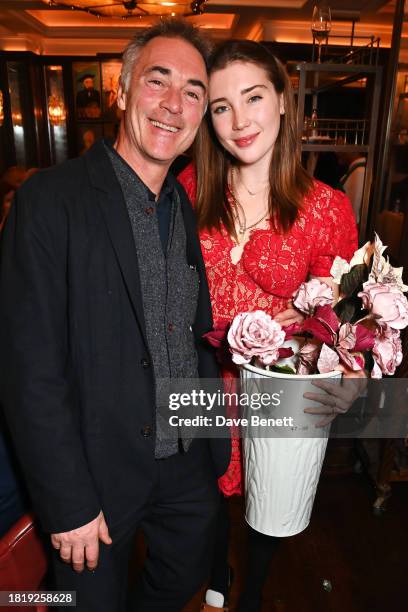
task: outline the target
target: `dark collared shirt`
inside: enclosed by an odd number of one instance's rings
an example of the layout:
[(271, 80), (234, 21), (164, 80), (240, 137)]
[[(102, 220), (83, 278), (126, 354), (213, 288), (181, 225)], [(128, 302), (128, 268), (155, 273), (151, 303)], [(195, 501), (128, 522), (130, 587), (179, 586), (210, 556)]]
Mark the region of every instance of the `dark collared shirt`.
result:
[(158, 226), (161, 244), (164, 255), (166, 256), (170, 227), (172, 212), (174, 193), (173, 195), (174, 188), (166, 178), (164, 182), (158, 198), (156, 200), (156, 195), (148, 188), (136, 172), (127, 163), (121, 155), (115, 150), (111, 141), (105, 141), (105, 145), (109, 147), (132, 172), (137, 175), (140, 182), (144, 185), (149, 199), (152, 203), (153, 208), (155, 209), (158, 222)]
[(156, 202), (156, 195), (147, 188), (149, 200), (156, 203), (156, 213), (158, 221), (158, 225), (160, 238), (164, 255), (166, 255), (171, 219), (173, 200), (173, 187), (171, 187), (166, 179), (163, 185), (158, 198)]

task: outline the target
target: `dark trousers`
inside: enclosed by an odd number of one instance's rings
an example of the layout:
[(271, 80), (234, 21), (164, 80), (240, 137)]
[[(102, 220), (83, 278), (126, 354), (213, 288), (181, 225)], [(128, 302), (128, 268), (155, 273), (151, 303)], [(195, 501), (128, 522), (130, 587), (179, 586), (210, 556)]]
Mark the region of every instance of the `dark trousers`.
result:
[[(215, 474), (206, 440), (195, 440), (187, 454), (180, 454), (156, 462), (155, 472), (152, 476), (152, 488), (148, 497), (141, 496), (144, 501), (135, 511), (132, 518), (116, 526), (108, 526), (113, 543), (109, 546), (100, 543), (100, 554), (98, 568), (93, 573), (86, 569), (80, 575), (54, 555), (56, 588), (77, 591), (77, 612), (121, 612), (128, 609), (137, 612), (151, 612), (156, 611), (179, 612), (202, 584), (208, 575), (214, 540), (219, 498)], [(128, 562), (136, 531), (140, 526), (144, 532), (147, 548), (147, 556), (140, 582), (129, 597), (127, 591)]]

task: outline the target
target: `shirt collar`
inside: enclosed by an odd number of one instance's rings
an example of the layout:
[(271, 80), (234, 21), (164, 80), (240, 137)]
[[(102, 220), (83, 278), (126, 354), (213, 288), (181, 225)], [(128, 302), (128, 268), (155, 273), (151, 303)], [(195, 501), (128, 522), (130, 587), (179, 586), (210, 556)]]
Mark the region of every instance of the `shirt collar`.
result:
[[(117, 151), (114, 147), (114, 141), (111, 139), (104, 139), (104, 144), (120, 160), (122, 164), (126, 166), (129, 171), (135, 175), (140, 183), (142, 184), (146, 191), (147, 196), (149, 200), (155, 202), (156, 200), (156, 194), (152, 192), (130, 165), (126, 161)], [(168, 196), (171, 197), (174, 191), (174, 184), (172, 184), (167, 175), (163, 183), (162, 188), (158, 197), (157, 202)]]

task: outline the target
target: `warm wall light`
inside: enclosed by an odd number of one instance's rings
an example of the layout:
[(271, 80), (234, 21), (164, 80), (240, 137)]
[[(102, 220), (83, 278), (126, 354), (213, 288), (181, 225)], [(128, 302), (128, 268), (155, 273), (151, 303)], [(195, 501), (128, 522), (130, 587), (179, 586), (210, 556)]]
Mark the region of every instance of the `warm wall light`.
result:
[(12, 123), (14, 127), (22, 127), (23, 123), (22, 113), (19, 111), (15, 111), (17, 112), (12, 112)]
[(207, 0), (184, 0), (166, 1), (160, 2), (160, 0), (143, 0), (140, 2), (133, 0), (41, 0), (51, 8), (59, 7), (57, 8), (67, 7), (73, 10), (84, 11), (97, 17), (110, 17), (126, 19), (133, 18), (153, 17), (186, 16), (198, 15), (203, 13), (205, 4)]
[(48, 99), (48, 114), (51, 125), (58, 125), (64, 122), (66, 118), (66, 113), (64, 104), (60, 98), (51, 94)]
[(0, 126), (2, 126), (4, 121), (4, 102), (3, 93), (0, 89)]

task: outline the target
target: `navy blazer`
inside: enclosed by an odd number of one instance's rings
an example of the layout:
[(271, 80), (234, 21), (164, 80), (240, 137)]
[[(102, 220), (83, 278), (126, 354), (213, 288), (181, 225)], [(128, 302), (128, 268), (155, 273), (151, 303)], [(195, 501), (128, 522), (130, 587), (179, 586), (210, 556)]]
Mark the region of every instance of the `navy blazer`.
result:
[[(1, 272), (0, 331), (1, 389), (6, 414), (37, 512), (44, 528), (51, 533), (66, 531), (89, 522), (102, 510), (111, 526), (130, 515), (143, 487), (149, 486), (154, 465), (154, 436), (144, 437), (145, 426), (154, 424), (154, 376), (147, 345), (138, 268), (144, 262), (138, 262), (130, 222), (121, 189), (103, 144), (99, 141), (84, 156), (35, 174), (18, 191), (3, 233), (0, 256)], [(194, 331), (199, 359), (199, 376), (216, 377), (218, 373), (213, 354), (201, 338), (212, 326), (209, 292), (192, 209), (183, 188), (173, 179), (180, 195), (187, 239), (186, 261), (197, 268), (201, 282)], [(216, 475), (224, 474), (230, 458), (230, 440), (210, 440)]]

